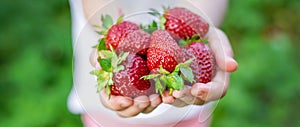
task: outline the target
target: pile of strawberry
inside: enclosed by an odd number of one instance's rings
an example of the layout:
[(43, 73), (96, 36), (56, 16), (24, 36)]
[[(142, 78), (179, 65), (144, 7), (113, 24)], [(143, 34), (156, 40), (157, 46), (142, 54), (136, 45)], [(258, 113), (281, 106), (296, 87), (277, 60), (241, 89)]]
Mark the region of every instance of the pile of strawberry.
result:
[(167, 90), (171, 91), (183, 89), (184, 84), (199, 82), (204, 83), (209, 83), (215, 74), (215, 60), (213, 54), (210, 49), (205, 43), (204, 38), (209, 29), (209, 24), (200, 16), (184, 8), (175, 7), (171, 9), (165, 9), (164, 14), (160, 14), (157, 10), (151, 9), (151, 14), (155, 16), (159, 16), (159, 23), (154, 21), (150, 24), (146, 25), (141, 25), (128, 21), (123, 21), (122, 15), (115, 24), (109, 15), (101, 17), (102, 22), (101, 31), (97, 31), (103, 36), (96, 47), (98, 51), (98, 62), (102, 69), (97, 69), (91, 72), (97, 76), (98, 84), (98, 91), (106, 89), (107, 94), (134, 97), (145, 95), (150, 95), (156, 93), (161, 93)]

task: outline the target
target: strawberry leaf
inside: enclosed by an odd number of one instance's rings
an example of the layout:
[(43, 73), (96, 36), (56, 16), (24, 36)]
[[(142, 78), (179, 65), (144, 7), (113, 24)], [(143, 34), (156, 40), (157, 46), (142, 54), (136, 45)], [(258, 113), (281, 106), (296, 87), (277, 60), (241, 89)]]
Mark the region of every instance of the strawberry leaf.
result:
[(100, 65), (103, 70), (107, 72), (112, 72), (112, 68), (111, 59), (110, 58), (104, 59), (103, 58), (99, 60)]
[(208, 44), (209, 42), (207, 38), (202, 37), (201, 39), (200, 37), (201, 42), (205, 43), (203, 44)]
[(123, 21), (124, 15), (123, 14), (117, 19), (117, 23), (121, 23)]
[(105, 87), (107, 85), (108, 81), (100, 81), (102, 82), (98, 82), (97, 86), (98, 88), (98, 92), (102, 91)]
[(105, 58), (112, 58), (113, 54), (111, 51), (107, 50), (103, 50), (101, 51), (105, 56)]
[(102, 26), (97, 25), (93, 25), (94, 28), (103, 29)]
[(179, 72), (181, 67), (189, 67), (191, 63), (195, 58), (192, 58), (188, 60), (183, 63), (179, 63), (175, 68), (173, 72)]
[(156, 30), (158, 30), (158, 25), (156, 21), (152, 21), (152, 23), (147, 25), (140, 25), (140, 28), (149, 33), (150, 34), (151, 34)]
[(98, 76), (99, 75), (101, 70), (94, 70), (90, 72), (91, 75), (95, 75)]
[(104, 38), (100, 39), (99, 41), (98, 48), (97, 46), (98, 51), (103, 50), (107, 50), (106, 46), (105, 42), (106, 43)]
[(111, 16), (109, 15), (102, 16), (104, 15), (101, 16), (102, 26), (103, 28), (108, 29), (113, 25), (113, 21)]
[(104, 35), (105, 33), (105, 31), (96, 31), (96, 33), (100, 35)]
[(159, 11), (153, 8), (148, 9), (151, 11), (147, 13), (150, 13), (148, 14), (158, 17), (162, 16), (161, 15)]
[(93, 46), (91, 47), (93, 48), (97, 48), (98, 46), (98, 44), (97, 44)]
[(194, 83), (194, 76), (191, 68), (189, 67), (181, 67), (180, 70), (181, 73), (184, 79), (185, 79), (192, 83), (193, 81)]
[(165, 29), (166, 17), (165, 19), (162, 15), (162, 17), (160, 17), (160, 29), (164, 30)]
[(163, 95), (163, 91), (167, 88), (166, 87), (164, 84), (163, 85), (159, 79), (155, 79), (155, 89), (157, 94), (159, 91), (160, 95)]
[(114, 49), (111, 45), (109, 45), (112, 53), (112, 58), (111, 56), (112, 62), (112, 66), (113, 68), (117, 68), (118, 64), (118, 59), (119, 59)]
[(172, 88), (176, 90), (180, 90), (183, 89), (184, 83), (183, 79), (181, 79), (183, 78), (179, 76), (178, 73), (173, 73), (165, 77), (164, 81), (170, 89), (171, 88)]
[(165, 12), (171, 8), (172, 7), (168, 6), (163, 5), (162, 7), (164, 11)]
[(109, 76), (108, 85), (112, 85), (113, 83), (113, 73), (110, 73)]
[(195, 36), (194, 34), (190, 40), (191, 41), (199, 41), (200, 37), (198, 34), (195, 34)]
[(188, 42), (182, 39), (181, 38), (178, 42), (178, 43), (180, 46), (184, 46), (189, 45), (186, 43)]

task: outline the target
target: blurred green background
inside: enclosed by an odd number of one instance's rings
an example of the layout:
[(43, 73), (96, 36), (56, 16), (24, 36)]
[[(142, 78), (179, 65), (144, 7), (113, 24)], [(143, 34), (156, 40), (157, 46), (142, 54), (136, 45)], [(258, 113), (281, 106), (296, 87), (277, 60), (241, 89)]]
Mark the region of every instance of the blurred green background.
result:
[[(264, 127), (268, 126), (273, 127), (293, 127), (300, 126), (300, 100), (299, 102), (300, 94), (300, 42), (300, 0), (230, 0), (228, 11), (223, 24), (221, 28), (227, 33), (232, 43), (236, 58), (239, 63), (239, 67), (238, 71), (232, 74), (230, 86), (226, 96), (220, 102), (214, 113), (214, 118), (212, 124), (213, 127)], [(66, 106), (66, 102), (68, 94), (72, 86), (72, 55), (70, 11), (68, 1), (64, 0), (47, 0), (32, 1), (22, 0), (14, 1), (2, 0), (0, 3), (0, 71), (0, 127), (51, 127), (55, 126), (64, 127), (76, 127), (82, 126), (80, 116), (69, 113)]]

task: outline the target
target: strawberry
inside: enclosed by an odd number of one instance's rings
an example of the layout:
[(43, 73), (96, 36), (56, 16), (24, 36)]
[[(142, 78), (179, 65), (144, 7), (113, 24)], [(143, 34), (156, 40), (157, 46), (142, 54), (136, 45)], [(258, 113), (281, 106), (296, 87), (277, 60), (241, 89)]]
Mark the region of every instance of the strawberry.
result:
[(149, 49), (148, 48), (147, 60), (147, 64), (149, 69), (153, 71), (155, 71), (155, 69), (157, 69), (161, 66), (168, 71), (171, 72), (173, 71), (178, 63), (173, 56), (167, 53), (167, 51), (165, 51), (159, 48), (153, 47)]
[(137, 30), (133, 31), (127, 35), (124, 39), (120, 41), (118, 46), (116, 50), (118, 51), (122, 51), (127, 52), (137, 53), (141, 55), (145, 55), (147, 54), (147, 50), (149, 46), (150, 42), (150, 34), (140, 29), (141, 30)]
[(177, 43), (171, 36), (168, 31), (164, 30), (157, 30), (152, 33), (152, 35), (150, 39), (150, 46), (148, 50), (147, 57), (147, 63), (148, 67), (152, 73), (152, 74), (145, 76), (142, 77), (145, 79), (152, 79), (156, 82), (155, 83), (156, 92), (160, 92), (161, 95), (164, 90), (169, 89), (171, 93), (173, 89), (180, 90), (182, 89), (184, 85), (184, 80), (182, 79), (186, 79), (190, 82), (193, 82), (194, 77), (191, 68), (189, 68), (189, 66), (192, 61), (193, 60), (188, 60), (184, 62), (183, 53)]
[(181, 50), (177, 43), (171, 36), (168, 31), (164, 30), (157, 30), (153, 32), (151, 37), (150, 40), (150, 45), (147, 56), (147, 61), (148, 67), (151, 71), (155, 69), (158, 69), (161, 64), (163, 68), (170, 72), (172, 72), (175, 68), (177, 64), (183, 61), (182, 51)]
[(195, 59), (190, 65), (190, 66), (192, 69), (194, 76), (194, 80), (197, 82), (203, 83), (207, 83), (210, 82), (215, 75), (216, 70), (215, 72), (216, 67), (215, 64), (215, 60), (213, 54), (208, 46), (201, 42), (193, 42), (188, 45), (188, 46), (183, 48), (183, 50), (185, 53), (185, 57), (186, 59), (195, 58)]
[(149, 95), (155, 93), (154, 88), (151, 84), (149, 80), (142, 79), (141, 77), (149, 74), (149, 70), (147, 66), (147, 62), (141, 57), (135, 53), (124, 52), (120, 52), (119, 55), (116, 54), (114, 49), (110, 46), (112, 50), (103, 50), (99, 51), (100, 58), (98, 61), (102, 69), (103, 70), (95, 70), (91, 73), (97, 76), (98, 86), (98, 91), (102, 91), (105, 87), (108, 95), (115, 95), (131, 97), (133, 98), (138, 96), (145, 95)]
[(114, 95), (118, 95), (131, 97), (135, 97), (143, 95), (150, 95), (154, 93), (154, 87), (152, 87), (150, 81), (148, 80), (141, 79), (142, 76), (147, 75), (148, 75), (150, 71), (147, 67), (147, 63), (144, 59), (137, 55), (133, 53), (130, 53), (126, 60), (127, 61), (122, 62), (122, 64), (125, 68), (122, 70), (113, 74), (113, 79), (114, 83), (111, 87), (111, 94)]
[(153, 9), (152, 8), (150, 14), (161, 17), (160, 18), (160, 24), (162, 29), (165, 29), (170, 32), (173, 37), (177, 40), (184, 39), (192, 38), (193, 36), (197, 34), (201, 37), (205, 36), (209, 29), (209, 24), (200, 16), (196, 14), (185, 8), (177, 7), (170, 9), (164, 8), (164, 13), (162, 16), (157, 10)]
[(124, 21), (120, 23), (114, 24), (108, 31), (105, 37), (105, 40), (107, 49), (110, 49), (109, 45), (112, 45), (113, 48), (116, 49), (121, 41), (125, 39), (129, 34), (130, 33), (134, 31), (139, 29), (139, 26), (136, 24), (128, 21)]
[[(120, 42), (126, 38), (129, 34), (130, 33), (136, 30), (138, 30), (140, 29), (138, 25), (132, 22), (126, 21), (121, 21), (123, 20), (123, 16), (119, 17), (119, 18), (116, 24), (114, 24), (111, 16), (107, 15), (101, 17), (102, 22), (102, 26), (95, 26), (101, 29), (97, 32), (101, 35), (104, 35), (104, 38), (100, 39), (100, 48), (98, 45), (98, 49), (100, 50), (107, 49), (111, 50), (110, 48), (110, 44), (115, 50), (117, 48)], [(105, 44), (105, 48), (104, 46)]]

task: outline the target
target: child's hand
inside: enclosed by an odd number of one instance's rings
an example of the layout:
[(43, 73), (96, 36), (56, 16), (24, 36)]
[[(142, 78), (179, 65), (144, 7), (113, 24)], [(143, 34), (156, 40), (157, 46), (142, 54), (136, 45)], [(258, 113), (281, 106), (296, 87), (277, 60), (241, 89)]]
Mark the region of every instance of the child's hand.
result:
[[(132, 117), (137, 115), (140, 113), (149, 113), (153, 111), (160, 103), (161, 105), (162, 100), (159, 94), (153, 94), (149, 96), (140, 96), (133, 99), (129, 97), (121, 96), (117, 96), (111, 95), (109, 100), (108, 98), (109, 98), (105, 91), (101, 91), (100, 96), (101, 101), (103, 105), (109, 109), (110, 109), (117, 112), (118, 114), (119, 115), (123, 117)], [(91, 64), (97, 69), (101, 69), (100, 65), (97, 63), (97, 59), (98, 55), (97, 54), (97, 50), (95, 50), (91, 53), (90, 60)]]
[(111, 95), (110, 99), (108, 99), (108, 96), (103, 90), (100, 95), (101, 101), (104, 106), (108, 108), (117, 112), (118, 114), (119, 115), (123, 117), (130, 117), (138, 115), (140, 113), (149, 113), (155, 109), (162, 101), (160, 96), (158, 94), (154, 94), (149, 96), (140, 96), (133, 99), (129, 97)]
[(185, 85), (184, 90), (178, 91), (174, 91), (171, 96), (170, 94), (169, 96), (168, 91), (166, 91), (163, 98), (163, 102), (168, 104), (172, 104), (179, 107), (191, 104), (201, 105), (205, 103), (205, 102), (212, 101), (222, 98), (226, 93), (229, 83), (230, 76), (230, 72), (234, 72), (237, 68), (238, 66), (237, 62), (233, 59), (233, 52), (231, 48), (231, 46), (226, 35), (220, 30), (219, 29), (215, 29), (216, 32), (212, 32), (208, 34), (208, 39), (210, 42), (209, 44), (211, 48), (215, 54), (216, 61), (218, 66), (216, 75), (212, 80), (212, 81), (206, 84), (201, 83), (197, 83), (190, 87), (191, 86), (186, 86)]

